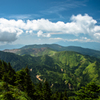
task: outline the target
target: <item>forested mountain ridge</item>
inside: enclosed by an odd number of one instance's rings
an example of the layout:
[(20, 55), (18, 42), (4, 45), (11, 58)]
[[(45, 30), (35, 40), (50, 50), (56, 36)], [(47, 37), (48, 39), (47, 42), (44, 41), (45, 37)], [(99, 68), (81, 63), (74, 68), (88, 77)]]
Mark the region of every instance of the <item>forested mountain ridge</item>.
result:
[(4, 52), (0, 51), (0, 59), (6, 61), (7, 63), (10, 62), (13, 67), (16, 71), (22, 69), (20, 68), (24, 68), (27, 64), (26, 62), (27, 62), (23, 57), (12, 53)]
[(96, 82), (96, 84), (99, 84), (100, 82), (100, 60), (94, 57), (86, 56), (79, 53), (78, 53), (71, 51), (64, 51), (58, 52), (51, 56), (46, 55), (35, 57), (33, 57), (29, 55), (20, 56), (12, 53), (2, 52), (1, 50), (0, 55), (0, 59), (6, 61), (6, 62), (10, 62), (13, 68), (17, 71), (28, 66), (30, 70), (31, 79), (35, 84), (41, 81), (42, 83), (47, 80), (52, 88), (53, 91), (64, 91), (64, 89), (69, 89), (76, 90), (88, 83), (91, 82)]
[(19, 55), (23, 55), (28, 54), (32, 56), (41, 56), (47, 54), (48, 55), (52, 55), (57, 52), (60, 51), (72, 51), (77, 52), (82, 54), (91, 56), (95, 57), (100, 58), (100, 51), (90, 49), (86, 48), (79, 47), (75, 46), (69, 46), (67, 47), (61, 46), (57, 44), (45, 44), (41, 45), (27, 45), (19, 49), (5, 50), (3, 51), (6, 52), (11, 52)]

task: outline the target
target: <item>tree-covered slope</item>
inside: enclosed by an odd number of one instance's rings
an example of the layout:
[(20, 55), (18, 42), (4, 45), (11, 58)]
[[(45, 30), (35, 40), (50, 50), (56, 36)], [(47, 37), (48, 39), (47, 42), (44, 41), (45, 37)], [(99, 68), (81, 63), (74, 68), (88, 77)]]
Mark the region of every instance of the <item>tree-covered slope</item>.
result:
[[(100, 63), (99, 59), (83, 55), (75, 52), (69, 51), (61, 51), (63, 52), (59, 52), (54, 55), (50, 56), (46, 55), (37, 57), (33, 57), (29, 55), (27, 55), (23, 56), (26, 62), (27, 61), (29, 64), (29, 70), (28, 67), (22, 68), (19, 71), (15, 72), (12, 68), (10, 64), (3, 61), (0, 61), (0, 99), (3, 100), (71, 100), (69, 99), (76, 100), (81, 100), (79, 99), (88, 100), (99, 100), (100, 90), (100, 73)], [(33, 59), (35, 62), (32, 63)], [(84, 87), (80, 88), (82, 87), (80, 86), (86, 86)], [(67, 89), (67, 95), (66, 93), (65, 89), (66, 91)], [(91, 82), (95, 82), (96, 83), (91, 83)], [(36, 84), (38, 85), (34, 85), (34, 83)], [(16, 55), (19, 57), (21, 56)], [(41, 82), (38, 84), (36, 83)], [(9, 53), (8, 53), (9, 55), (11, 54)], [(7, 55), (6, 58), (7, 60)], [(31, 78), (30, 76), (31, 74)], [(32, 78), (32, 82), (31, 80)]]
[(68, 46), (68, 48), (67, 46), (65, 50), (68, 51), (72, 51), (80, 53), (84, 55), (87, 55), (95, 57), (100, 58), (100, 51), (95, 50), (86, 48), (79, 47), (73, 46)]
[[(31, 97), (30, 93), (28, 96), (28, 92), (31, 90), (27, 91), (26, 89), (28, 88), (29, 90), (31, 87), (30, 88), (26, 86), (29, 86), (27, 85), (31, 86), (32, 84), (32, 80), (31, 82), (30, 76), (27, 71), (27, 68), (25, 68), (25, 69), (21, 71), (16, 73), (14, 69), (11, 67), (10, 63), (6, 63), (6, 62), (0, 60), (0, 100), (33, 100), (29, 97)], [(32, 90), (31, 91), (32, 93)]]
[(79, 53), (78, 53), (71, 51), (60, 51), (62, 52), (58, 52), (51, 56), (46, 55), (35, 57), (33, 57), (29, 55), (20, 56), (10, 53), (0, 52), (0, 59), (5, 60), (3, 61), (11, 62), (12, 67), (16, 70), (16, 71), (20, 69), (25, 68), (26, 64), (29, 67), (30, 71), (31, 78), (32, 80), (35, 84), (40, 81), (43, 82), (45, 82), (47, 80), (50, 84), (51, 88), (52, 86), (53, 91), (60, 90), (58, 91), (62, 91), (66, 89), (72, 90), (73, 89), (77, 90), (78, 89), (82, 86), (90, 82), (96, 82), (96, 84), (99, 84), (100, 82), (100, 60), (94, 57), (86, 56)]
[[(34, 72), (37, 79), (43, 82), (43, 81), (47, 80), (51, 85), (51, 86), (55, 88), (52, 89), (54, 89), (58, 87), (59, 87), (59, 90), (64, 90), (65, 88), (68, 89), (75, 89), (75, 90), (86, 84), (90, 82), (96, 82), (98, 85), (100, 81), (100, 73), (99, 75), (100, 69), (100, 63), (99, 59), (93, 58), (94, 57), (85, 56), (81, 54), (75, 52), (69, 51), (64, 51), (60, 52), (55, 54), (56, 55), (51, 56), (51, 57), (47, 55), (40, 57), (38, 57), (38, 61), (39, 61), (38, 65), (32, 68), (36, 68), (33, 70), (37, 70)], [(34, 76), (32, 72), (31, 71), (31, 75)], [(35, 79), (32, 76), (33, 80)]]
[(30, 66), (35, 66), (33, 65), (37, 63), (37, 62), (35, 58), (29, 55), (20, 56), (12, 53), (4, 52), (0, 51), (0, 60), (3, 60), (8, 63), (9, 62), (10, 62), (13, 68), (17, 71), (21, 69), (26, 67), (27, 65)]
[(53, 60), (54, 58), (59, 65), (59, 63), (60, 61), (60, 65), (59, 66), (63, 69), (63, 74), (66, 81), (68, 81), (68, 76), (69, 74), (69, 78), (72, 80), (70, 80), (74, 86), (75, 82), (76, 82), (77, 85), (81, 85), (87, 83), (91, 81), (94, 81), (99, 84), (100, 74), (99, 75), (100, 69), (100, 63), (99, 59), (97, 59), (93, 57), (85, 56), (81, 54), (74, 52), (68, 51), (70, 52), (63, 51), (65, 52), (56, 53), (54, 57), (53, 55)]
[(62, 91), (61, 93), (57, 92), (58, 95), (56, 97), (55, 94), (53, 94), (49, 85), (47, 81), (46, 81), (42, 84), (41, 82), (36, 84), (35, 86), (31, 79), (30, 74), (30, 72), (27, 66), (26, 68), (20, 70), (20, 71), (15, 72), (14, 69), (13, 70), (10, 64), (11, 63), (7, 63), (3, 61), (0, 61), (0, 100), (53, 100), (57, 99), (61, 100), (65, 98), (68, 98), (67, 95), (65, 95)]
[(6, 62), (10, 62), (13, 67), (16, 71), (21, 69), (21, 68), (26, 66), (27, 65), (27, 61), (22, 57), (12, 53), (9, 53), (0, 51), (0, 59), (5, 61)]

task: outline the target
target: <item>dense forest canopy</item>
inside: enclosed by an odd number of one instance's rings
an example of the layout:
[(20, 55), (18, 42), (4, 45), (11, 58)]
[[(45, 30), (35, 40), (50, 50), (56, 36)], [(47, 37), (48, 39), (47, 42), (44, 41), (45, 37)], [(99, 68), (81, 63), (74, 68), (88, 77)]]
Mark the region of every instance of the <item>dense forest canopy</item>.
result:
[(40, 82), (35, 85), (32, 81), (30, 75), (30, 71), (27, 66), (26, 68), (25, 66), (25, 68), (20, 70), (20, 71), (15, 72), (13, 68), (11, 67), (10, 63), (7, 63), (3, 61), (0, 61), (0, 99), (3, 100), (81, 100), (79, 99), (84, 100), (97, 100), (97, 99), (99, 100), (100, 90), (100, 86), (95, 84), (96, 83), (92, 83), (94, 82), (88, 84), (80, 89), (76, 91), (75, 90), (71, 90), (65, 89), (65, 91), (59, 91), (53, 92), (52, 89), (47, 81), (46, 81), (42, 83)]

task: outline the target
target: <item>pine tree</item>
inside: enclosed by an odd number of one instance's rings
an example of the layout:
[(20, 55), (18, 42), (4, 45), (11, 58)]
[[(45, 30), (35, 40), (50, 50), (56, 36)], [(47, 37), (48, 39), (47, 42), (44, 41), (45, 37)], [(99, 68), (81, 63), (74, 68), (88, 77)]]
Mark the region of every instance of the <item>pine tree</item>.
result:
[(42, 95), (43, 95), (43, 100), (51, 100), (51, 90), (49, 85), (47, 81), (44, 83)]
[(26, 73), (25, 73), (24, 69), (21, 70), (16, 72), (16, 79), (15, 83), (19, 90), (24, 91), (25, 81), (25, 77)]
[(25, 85), (24, 83), (25, 86), (24, 87), (25, 91), (28, 95), (29, 96), (32, 98), (35, 98), (34, 94), (35, 90), (35, 87), (31, 79), (28, 67), (26, 67), (25, 70), (26, 75), (24, 76), (25, 78)]
[(36, 87), (36, 93), (35, 91), (36, 100), (43, 100), (42, 91), (42, 87), (43, 89), (42, 84), (43, 83), (39, 82)]

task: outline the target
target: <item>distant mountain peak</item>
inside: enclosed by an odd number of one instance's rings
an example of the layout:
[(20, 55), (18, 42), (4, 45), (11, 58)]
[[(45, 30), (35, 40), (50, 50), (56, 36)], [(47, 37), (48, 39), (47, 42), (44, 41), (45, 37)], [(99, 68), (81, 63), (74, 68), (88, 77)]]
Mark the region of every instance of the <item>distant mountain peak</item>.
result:
[(54, 54), (54, 52), (63, 51), (72, 51), (80, 53), (84, 55), (94, 56), (95, 57), (100, 58), (100, 51), (95, 50), (87, 48), (85, 48), (78, 46), (67, 46), (67, 47), (56, 44), (36, 44), (32, 45), (27, 45), (19, 49), (5, 50), (3, 51), (5, 52), (9, 52), (14, 53), (19, 55), (23, 55), (28, 54), (32, 56), (41, 56), (45, 54), (50, 55)]

